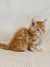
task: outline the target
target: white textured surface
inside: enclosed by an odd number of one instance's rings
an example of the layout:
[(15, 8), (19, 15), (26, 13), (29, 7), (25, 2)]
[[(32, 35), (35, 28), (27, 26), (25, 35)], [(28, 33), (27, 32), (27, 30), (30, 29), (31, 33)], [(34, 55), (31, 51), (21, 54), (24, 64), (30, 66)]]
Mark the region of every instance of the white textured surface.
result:
[(50, 52), (16, 52), (18, 53), (14, 52), (8, 51), (3, 50), (0, 50), (0, 67), (50, 67)]
[(43, 40), (42, 44), (43, 52), (14, 52), (6, 50), (0, 49), (0, 67), (50, 67), (50, 29), (49, 31), (50, 27), (50, 0), (0, 0), (0, 42), (2, 43), (6, 43), (7, 44), (11, 39), (14, 33), (18, 28), (23, 27), (28, 27), (30, 23), (31, 18), (33, 17), (38, 20), (40, 19), (41, 20), (45, 19), (43, 18), (48, 18), (48, 21), (46, 23), (46, 29), (48, 30)]

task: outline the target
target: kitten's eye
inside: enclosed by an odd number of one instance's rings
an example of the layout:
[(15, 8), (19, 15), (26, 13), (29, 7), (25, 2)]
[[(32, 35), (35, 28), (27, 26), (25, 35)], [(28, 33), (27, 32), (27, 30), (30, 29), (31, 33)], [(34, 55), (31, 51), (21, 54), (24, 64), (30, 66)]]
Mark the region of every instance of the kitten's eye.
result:
[(43, 31), (45, 29), (40, 29)]
[(36, 30), (39, 31), (39, 29)]

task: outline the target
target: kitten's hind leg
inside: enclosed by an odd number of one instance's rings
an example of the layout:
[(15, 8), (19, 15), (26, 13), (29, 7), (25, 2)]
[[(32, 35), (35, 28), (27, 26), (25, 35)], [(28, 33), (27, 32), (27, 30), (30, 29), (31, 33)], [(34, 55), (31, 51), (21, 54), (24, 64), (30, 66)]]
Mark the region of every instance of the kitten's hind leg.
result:
[(14, 49), (14, 51), (18, 52), (22, 52), (28, 50), (25, 48), (16, 48), (18, 49)]

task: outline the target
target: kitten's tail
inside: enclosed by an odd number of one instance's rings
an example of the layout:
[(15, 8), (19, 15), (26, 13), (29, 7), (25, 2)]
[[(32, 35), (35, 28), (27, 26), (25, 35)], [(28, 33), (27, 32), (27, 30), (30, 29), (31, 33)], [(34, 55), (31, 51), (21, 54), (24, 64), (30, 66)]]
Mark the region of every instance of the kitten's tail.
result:
[(0, 43), (0, 47), (1, 49), (5, 49), (8, 50), (9, 49), (9, 45), (3, 44)]

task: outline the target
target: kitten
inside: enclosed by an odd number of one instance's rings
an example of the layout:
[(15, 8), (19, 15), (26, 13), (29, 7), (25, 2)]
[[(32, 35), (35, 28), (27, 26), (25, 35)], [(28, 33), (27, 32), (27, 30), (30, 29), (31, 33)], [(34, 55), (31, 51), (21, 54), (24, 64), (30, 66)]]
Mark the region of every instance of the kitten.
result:
[(8, 45), (4, 44), (1, 44), (0, 42), (0, 48), (1, 48), (14, 51), (26, 51), (28, 48), (32, 51), (36, 50), (34, 49), (38, 50), (40, 50), (40, 47), (39, 49), (36, 47), (40, 45), (39, 44), (41, 40), (42, 36), (45, 32), (45, 25), (44, 24), (46, 20), (42, 21), (36, 21), (35, 23), (34, 19), (32, 19), (29, 29), (23, 28), (22, 28), (17, 31)]

